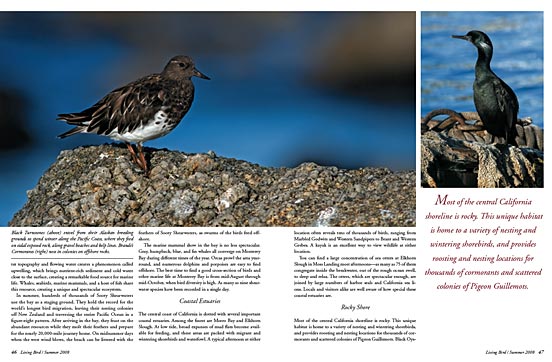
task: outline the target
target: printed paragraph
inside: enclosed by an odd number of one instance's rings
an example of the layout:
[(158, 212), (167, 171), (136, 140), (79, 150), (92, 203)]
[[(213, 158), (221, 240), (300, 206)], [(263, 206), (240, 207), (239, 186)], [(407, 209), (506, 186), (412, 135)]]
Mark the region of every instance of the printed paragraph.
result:
[(294, 284), (293, 295), (297, 298), (324, 298), (331, 297), (338, 293), (397, 292), (414, 292), (416, 288), (416, 257), (407, 250), (416, 246), (415, 232), (408, 230), (389, 231), (384, 230), (315, 231), (294, 231), (294, 252), (295, 258), (293, 266), (294, 276)]
[(176, 311), (174, 312), (139, 312), (139, 335), (138, 340), (143, 341), (161, 342), (166, 341), (193, 342), (234, 342), (238, 341), (259, 342), (261, 338), (261, 314), (248, 312), (198, 312)]
[(499, 198), (478, 200), (466, 197), (456, 200), (447, 195), (438, 195), (434, 205), (439, 207), (440, 212), (427, 214), (425, 219), (441, 221), (430, 224), (430, 239), (427, 244), (432, 250), (429, 266), (424, 272), (424, 276), (434, 278), (435, 289), (442, 290), (474, 291), (497, 290), (509, 291), (530, 289), (530, 279), (542, 275), (543, 269), (539, 261), (537, 250), (538, 244), (536, 240), (538, 227), (535, 220), (540, 221), (543, 216), (526, 209), (534, 203), (531, 199)]
[(11, 233), (11, 241), (12, 255), (21, 257), (30, 256), (52, 256), (61, 257), (74, 256), (78, 257), (85, 256), (104, 256), (109, 255), (111, 249), (115, 248), (119, 250), (125, 248), (131, 252), (134, 245), (134, 231), (130, 230), (90, 230), (82, 231), (77, 229), (69, 230), (38, 230), (31, 228), (25, 229), (13, 229)]
[(212, 241), (207, 242), (189, 241), (184, 241), (177, 238), (168, 239), (158, 242), (143, 242), (143, 246), (138, 251), (139, 292), (228, 292), (232, 287), (245, 285), (252, 286), (259, 285), (261, 277), (261, 251), (260, 244), (256, 242), (241, 242), (237, 243)]
[(134, 262), (132, 256), (134, 241), (134, 232), (130, 230), (45, 230), (28, 228), (26, 229), (13, 229), (11, 233), (10, 290), (9, 296), (10, 302), (11, 341), (29, 342), (133, 342), (134, 316)]
[(336, 342), (412, 342), (416, 341), (416, 320), (412, 318), (364, 318), (338, 317), (326, 319), (306, 318), (294, 318), (294, 342), (327, 342), (331, 341)]

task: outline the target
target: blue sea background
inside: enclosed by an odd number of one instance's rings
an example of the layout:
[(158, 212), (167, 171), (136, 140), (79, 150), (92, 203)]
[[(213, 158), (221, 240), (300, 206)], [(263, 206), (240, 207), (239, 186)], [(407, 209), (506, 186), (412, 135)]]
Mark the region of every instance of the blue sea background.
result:
[[(198, 69), (213, 79), (209, 81), (195, 78), (196, 96), (192, 108), (181, 124), (170, 135), (145, 143), (146, 147), (171, 149), (189, 153), (202, 153), (211, 150), (220, 156), (241, 159), (269, 167), (293, 167), (308, 161), (345, 168), (386, 167), (392, 170), (415, 169), (415, 22), (407, 29), (400, 30), (404, 21), (383, 20), (383, 26), (377, 22), (378, 13), (363, 15), (348, 13), (239, 14), (135, 13), (88, 14), (54, 13), (0, 13), (0, 85), (6, 92), (19, 94), (24, 102), (16, 110), (18, 123), (30, 136), (24, 147), (0, 150), (0, 225), (6, 225), (26, 201), (26, 191), (32, 189), (61, 151), (85, 145), (113, 142), (107, 138), (91, 135), (77, 135), (61, 140), (55, 137), (71, 127), (54, 119), (58, 113), (76, 112), (89, 107), (111, 90), (147, 74), (159, 72), (172, 56), (180, 53), (193, 56)], [(350, 61), (355, 62), (357, 51), (370, 52), (370, 46), (363, 47), (363, 39), (377, 42), (381, 32), (403, 30), (398, 44), (390, 43), (388, 47), (412, 46), (411, 58), (390, 48), (389, 63), (404, 62), (411, 65), (412, 82), (385, 91), (387, 81), (375, 82), (373, 92), (355, 92), (355, 75), (350, 76), (353, 86), (346, 92), (318, 81), (312, 70), (315, 64), (321, 76), (351, 67), (349, 63), (335, 64), (340, 58), (319, 46), (331, 43), (341, 45), (336, 36), (342, 32), (345, 43), (354, 38), (361, 39), (361, 44), (345, 44), (345, 53), (351, 51)], [(381, 56), (365, 58), (380, 63)], [(367, 62), (363, 69), (371, 71), (372, 63)]]
[(435, 109), (446, 108), (460, 112), (465, 111), (475, 111), (472, 95), (472, 88), (477, 51), (475, 47), (467, 41), (451, 38), (451, 35), (463, 35), (472, 30), (481, 30), (488, 34), (492, 41), (494, 50), (491, 65), (493, 71), (507, 83), (516, 92), (520, 106), (519, 117), (531, 117), (534, 124), (543, 128), (543, 12), (421, 12), (421, 108), (422, 116)]

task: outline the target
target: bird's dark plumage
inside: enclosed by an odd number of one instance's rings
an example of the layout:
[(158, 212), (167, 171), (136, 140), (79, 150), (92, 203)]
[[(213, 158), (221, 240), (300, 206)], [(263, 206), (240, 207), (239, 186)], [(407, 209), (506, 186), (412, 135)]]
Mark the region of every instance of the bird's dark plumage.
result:
[(504, 139), (509, 144), (516, 145), (515, 138), (517, 134), (516, 127), (519, 105), (516, 95), (510, 87), (491, 70), (490, 64), (493, 53), (493, 46), (491, 40), (484, 32), (473, 30), (464, 35), (453, 35), (452, 37), (469, 41), (478, 49), (478, 56), (475, 67), (475, 80), (473, 85), (474, 101), (476, 109), (485, 127), (490, 134)]
[[(165, 135), (175, 128), (190, 108), (194, 97), (194, 87), (190, 77), (195, 76), (205, 79), (210, 79), (196, 69), (191, 58), (187, 56), (175, 56), (170, 60), (161, 73), (144, 77), (112, 91), (91, 107), (77, 113), (59, 114), (57, 118), (75, 127), (57, 137), (64, 138), (79, 133), (91, 133), (107, 136), (113, 139), (126, 142), (134, 161), (147, 172), (147, 165), (142, 150), (142, 143)], [(139, 157), (137, 157), (130, 143), (137, 143)]]

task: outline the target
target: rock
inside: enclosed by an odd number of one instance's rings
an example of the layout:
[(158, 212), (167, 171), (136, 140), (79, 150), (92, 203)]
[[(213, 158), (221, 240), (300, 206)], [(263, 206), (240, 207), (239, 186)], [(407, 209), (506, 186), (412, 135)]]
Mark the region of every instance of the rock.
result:
[(9, 226), (415, 226), (415, 171), (395, 172), (380, 168), (365, 168), (349, 170), (321, 166), (313, 163), (305, 163), (293, 168), (269, 168), (234, 159), (220, 157), (212, 153), (190, 155), (175, 151), (146, 149), (151, 170), (148, 177), (132, 163), (126, 147), (106, 144), (99, 146), (87, 146), (61, 152), (54, 164), (43, 175), (34, 189), (27, 192), (28, 201), (10, 222)]
[(429, 130), (422, 135), (421, 146), (421, 182), (423, 187), (477, 187), (481, 188), (518, 187), (543, 187), (544, 154), (541, 150), (529, 147), (515, 147), (511, 145), (490, 144), (468, 141)]

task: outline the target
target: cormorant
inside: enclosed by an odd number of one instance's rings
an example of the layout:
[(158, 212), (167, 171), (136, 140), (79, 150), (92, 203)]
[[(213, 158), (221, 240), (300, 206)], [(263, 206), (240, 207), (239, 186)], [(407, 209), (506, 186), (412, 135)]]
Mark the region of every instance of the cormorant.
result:
[(490, 64), (493, 53), (493, 46), (491, 40), (484, 32), (473, 30), (464, 35), (452, 35), (453, 38), (463, 39), (472, 43), (478, 49), (478, 57), (475, 66), (475, 80), (473, 84), (474, 101), (476, 109), (485, 127), (489, 133), (495, 136), (503, 138), (508, 144), (517, 145), (515, 139), (517, 134), (516, 127), (519, 106), (517, 98), (513, 90), (491, 70)]

